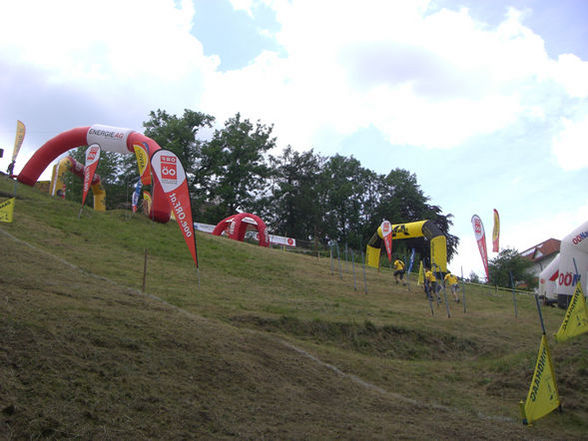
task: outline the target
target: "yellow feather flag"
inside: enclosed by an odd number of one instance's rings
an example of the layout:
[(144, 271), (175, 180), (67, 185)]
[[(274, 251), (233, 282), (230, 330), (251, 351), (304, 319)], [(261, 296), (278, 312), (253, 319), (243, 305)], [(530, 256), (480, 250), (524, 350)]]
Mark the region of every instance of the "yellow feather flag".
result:
[(575, 291), (567, 310), (562, 323), (558, 331), (555, 335), (556, 340), (560, 342), (583, 333), (588, 332), (588, 309), (582, 289), (581, 284), (578, 280)]
[(15, 198), (12, 198), (0, 203), (0, 222), (12, 222), (13, 220), (13, 213), (15, 202)]
[(419, 272), (417, 281), (417, 285), (424, 285), (424, 274), (423, 263), (424, 262), (420, 261)]
[(560, 400), (555, 378), (553, 366), (545, 334), (543, 334), (541, 341), (539, 352), (533, 377), (527, 398), (525, 403), (520, 402), (523, 424), (530, 424), (548, 414), (560, 406)]

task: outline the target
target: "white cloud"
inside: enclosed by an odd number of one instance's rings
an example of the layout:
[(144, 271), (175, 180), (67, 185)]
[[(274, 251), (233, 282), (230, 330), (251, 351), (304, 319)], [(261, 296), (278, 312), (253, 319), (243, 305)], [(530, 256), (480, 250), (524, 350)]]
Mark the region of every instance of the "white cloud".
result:
[(253, 8), (253, 0), (230, 0), (230, 2), (232, 6), (235, 10), (242, 10), (246, 12), (250, 17), (253, 17), (252, 6)]
[(565, 170), (579, 170), (588, 167), (588, 114), (575, 122), (566, 118), (562, 118), (563, 130), (554, 137), (553, 142), (553, 151), (557, 158), (559, 165)]
[[(515, 124), (519, 119), (543, 120), (553, 106), (561, 106), (561, 84), (572, 95), (582, 92), (581, 77), (567, 73), (568, 69), (576, 66), (578, 61), (562, 55), (557, 61), (548, 58), (542, 38), (521, 23), (521, 13), (512, 8), (503, 22), (494, 29), (473, 19), (467, 10), (428, 12), (429, 0), (417, 2), (370, 0), (361, 3), (301, 1), (291, 3), (267, 0), (267, 4), (275, 9), (281, 28), (276, 37), (287, 53), (287, 58), (263, 54), (246, 68), (217, 76), (206, 92), (208, 107), (220, 93), (243, 112), (275, 123), (280, 142), (304, 149), (313, 144), (318, 132), (327, 126), (342, 138), (372, 124), (394, 144), (415, 145), (430, 148), (452, 148), (475, 136), (491, 134)], [(560, 99), (552, 100), (555, 93)]]
[(554, 79), (565, 88), (566, 92), (572, 97), (581, 98), (588, 98), (588, 62), (582, 60), (574, 54), (563, 54), (558, 57), (558, 61), (550, 63), (550, 72)]
[[(393, 144), (423, 146), (429, 148), (452, 148), (475, 136), (491, 134), (515, 124), (520, 119), (543, 121), (567, 98), (579, 99), (588, 95), (587, 63), (568, 53), (553, 61), (546, 55), (542, 39), (521, 23), (521, 13), (511, 8), (504, 21), (494, 28), (472, 18), (467, 9), (431, 11), (432, 1), (368, 0), (363, 2), (339, 1), (231, 0), (234, 8), (251, 12), (257, 1), (263, 1), (274, 10), (281, 28), (275, 37), (284, 50), (281, 54), (264, 52), (243, 69), (220, 73), (218, 56), (205, 56), (200, 42), (190, 34), (195, 12), (190, 0), (124, 1), (106, 0), (99, 4), (79, 0), (25, 1), (3, 3), (0, 7), (0, 59), (15, 65), (41, 70), (45, 83), (84, 90), (103, 106), (121, 107), (127, 104), (149, 111), (160, 107), (174, 114), (190, 108), (213, 114), (220, 122), (238, 111), (251, 119), (274, 125), (279, 143), (307, 150), (326, 132), (333, 134), (333, 143), (365, 127), (375, 127)], [(566, 129), (555, 141), (554, 150), (560, 159), (574, 152), (572, 140), (585, 131), (585, 122), (568, 107)], [(17, 17), (27, 17), (26, 28)], [(563, 167), (572, 166), (559, 160)]]

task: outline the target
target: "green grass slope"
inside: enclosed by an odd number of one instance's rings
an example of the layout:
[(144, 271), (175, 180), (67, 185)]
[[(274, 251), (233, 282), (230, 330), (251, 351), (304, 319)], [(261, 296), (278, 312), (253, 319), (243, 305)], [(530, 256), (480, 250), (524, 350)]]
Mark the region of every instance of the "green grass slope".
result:
[[(198, 233), (201, 284), (177, 224), (161, 225), (123, 211), (95, 212), (86, 208), (78, 220), (79, 205), (48, 197), (34, 189), (19, 184), (13, 223), (0, 225), (0, 440), (54, 439), (131, 440), (245, 439), (452, 440), (588, 440), (588, 334), (558, 345), (552, 338), (565, 313), (552, 307), (543, 309), (563, 408), (528, 427), (521, 425), (518, 404), (528, 392), (541, 336), (534, 298), (518, 296), (518, 318), (514, 317), (512, 297), (468, 287), (466, 314), (461, 304), (451, 304), (450, 319), (444, 305), (434, 307), (433, 317), (421, 289), (412, 284), (410, 291), (393, 283), (390, 271), (367, 271), (368, 294), (363, 292), (363, 277), (356, 266), (355, 290), (351, 265), (332, 268), (329, 261)], [(0, 202), (13, 195), (14, 183), (0, 175)], [(141, 293), (146, 252), (147, 262), (146, 291)]]

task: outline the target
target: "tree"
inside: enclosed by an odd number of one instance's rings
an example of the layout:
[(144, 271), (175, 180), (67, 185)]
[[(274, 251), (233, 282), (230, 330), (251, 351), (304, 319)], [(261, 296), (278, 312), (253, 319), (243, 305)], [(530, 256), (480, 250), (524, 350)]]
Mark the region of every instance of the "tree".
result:
[[(199, 132), (204, 128), (211, 128), (215, 119), (213, 116), (187, 109), (185, 109), (182, 117), (178, 117), (174, 115), (170, 115), (166, 112), (158, 109), (156, 112), (151, 111), (149, 115), (150, 119), (144, 122), (145, 131), (145, 135), (153, 139), (161, 147), (175, 153), (179, 158), (187, 173), (189, 187), (195, 191), (200, 183), (198, 171), (199, 160), (201, 156), (201, 149), (204, 141), (198, 138)], [(134, 161), (132, 165), (136, 168)]]
[(212, 139), (201, 147), (201, 158), (197, 172), (202, 178), (203, 196), (212, 204), (205, 209), (203, 220), (215, 223), (225, 217), (235, 213), (238, 209), (246, 211), (254, 207), (256, 202), (266, 194), (265, 181), (270, 175), (270, 169), (265, 160), (264, 154), (275, 146), (275, 139), (271, 135), (274, 126), (266, 126), (257, 121), (255, 125), (237, 113), (234, 117), (228, 119), (223, 129), (215, 131)]
[(373, 181), (376, 177), (375, 173), (362, 167), (359, 161), (352, 157), (348, 158), (340, 155), (335, 155), (327, 160), (325, 164), (322, 179), (324, 185), (319, 191), (317, 202), (324, 205), (323, 223), (325, 227), (325, 232), (328, 238), (340, 242), (344, 242), (355, 247), (364, 248), (363, 234), (360, 226), (364, 224), (366, 211), (365, 207), (371, 194), (369, 190)]
[(517, 250), (508, 248), (499, 252), (497, 257), (489, 261), (488, 269), (489, 273), (489, 283), (503, 287), (512, 287), (510, 276), (511, 272), (515, 282), (525, 282), (530, 287), (536, 285), (535, 277), (528, 271), (533, 265), (531, 261), (522, 257)]
[(473, 271), (471, 271), (469, 277), (469, 281), (473, 283), (481, 283), (480, 278), (477, 273), (476, 273)]
[(321, 172), (325, 159), (311, 150), (300, 154), (289, 146), (278, 157), (270, 156), (270, 162), (272, 173), (271, 194), (262, 201), (259, 210), (268, 225), (278, 234), (309, 240), (313, 237), (322, 235), (324, 229), (321, 223), (323, 210), (321, 205), (318, 201), (323, 176)]

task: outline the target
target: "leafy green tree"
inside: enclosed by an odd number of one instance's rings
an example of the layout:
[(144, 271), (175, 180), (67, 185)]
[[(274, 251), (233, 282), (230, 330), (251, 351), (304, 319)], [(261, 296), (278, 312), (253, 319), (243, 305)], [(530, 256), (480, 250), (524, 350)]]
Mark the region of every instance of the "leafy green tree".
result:
[(469, 281), (473, 283), (481, 283), (480, 278), (477, 273), (476, 273), (473, 271), (472, 270), (469, 276)]
[(202, 221), (215, 223), (239, 210), (247, 211), (255, 207), (258, 200), (264, 195), (266, 182), (270, 175), (270, 169), (265, 158), (265, 153), (275, 146), (275, 139), (272, 135), (273, 126), (265, 126), (258, 121), (254, 124), (237, 113), (234, 117), (228, 119), (223, 129), (215, 130), (213, 137), (208, 143), (202, 145), (201, 152), (201, 158), (197, 172), (201, 178), (203, 197), (211, 204), (205, 208)]
[(531, 261), (520, 256), (517, 250), (508, 248), (499, 252), (497, 257), (489, 261), (488, 269), (489, 273), (489, 284), (505, 287), (511, 287), (510, 272), (515, 282), (525, 282), (530, 288), (536, 285), (535, 277), (529, 271), (533, 265)]
[(198, 138), (200, 131), (205, 128), (211, 128), (215, 119), (213, 116), (187, 109), (184, 110), (184, 114), (180, 117), (174, 115), (170, 115), (166, 112), (158, 109), (156, 112), (151, 111), (149, 115), (150, 119), (144, 122), (145, 134), (159, 144), (160, 147), (172, 151), (178, 156), (187, 172), (192, 178), (188, 185), (193, 186), (198, 179), (195, 173), (201, 154), (201, 149), (204, 141)]
[(323, 227), (321, 223), (322, 215), (322, 208), (318, 200), (322, 176), (321, 172), (325, 159), (311, 150), (303, 153), (299, 153), (288, 146), (279, 157), (270, 156), (270, 163), (272, 171), (271, 188), (271, 194), (263, 199), (263, 203), (259, 210), (266, 223), (278, 234), (309, 240), (314, 237), (322, 235)]
[(324, 167), (322, 179), (324, 186), (320, 189), (318, 202), (324, 205), (323, 223), (325, 227), (325, 232), (328, 239), (346, 243), (355, 248), (363, 249), (362, 231), (360, 227), (366, 219), (366, 211), (365, 206), (372, 194), (370, 191), (371, 185), (376, 176), (374, 172), (362, 167), (359, 161), (352, 157), (348, 158), (340, 155), (335, 155), (327, 160)]

